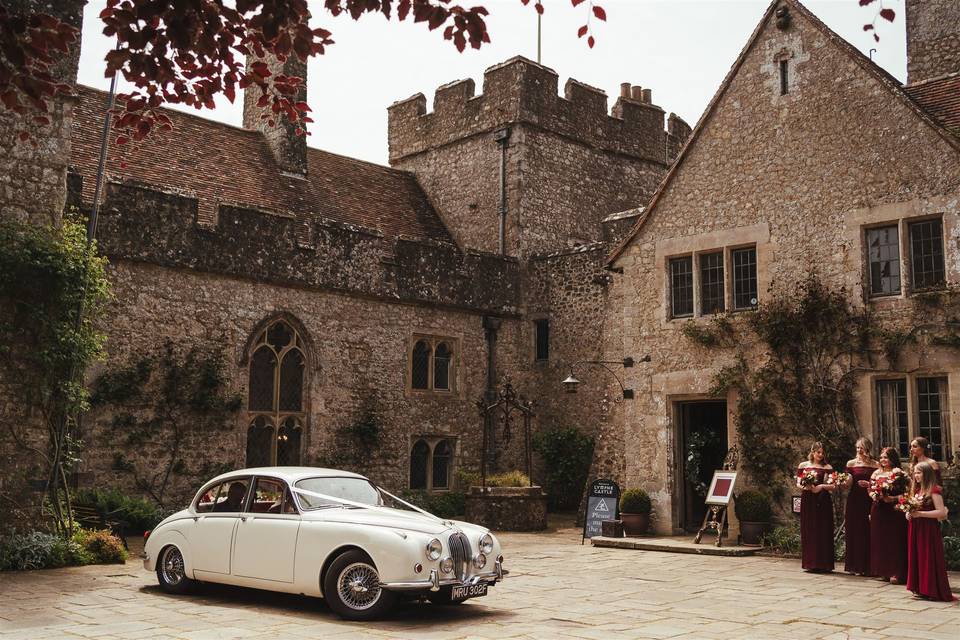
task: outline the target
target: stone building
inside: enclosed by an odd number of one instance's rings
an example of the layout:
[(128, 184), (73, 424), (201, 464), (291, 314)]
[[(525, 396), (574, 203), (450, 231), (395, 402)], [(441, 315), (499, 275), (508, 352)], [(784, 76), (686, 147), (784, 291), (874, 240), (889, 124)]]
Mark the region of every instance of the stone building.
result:
[[(108, 257), (115, 298), (103, 323), (109, 359), (89, 372), (89, 381), (118, 376), (133, 385), (139, 364), (169, 348), (178, 358), (197, 351), (222, 354), (228, 392), (242, 401), (213, 432), (205, 422), (178, 424), (174, 435), (169, 417), (150, 434), (131, 434), (132, 419), (147, 415), (149, 400), (96, 404), (84, 421), (80, 483), (153, 490), (182, 450), (164, 495), (174, 501), (193, 491), (200, 478), (220, 468), (268, 464), (347, 464), (393, 489), (447, 490), (454, 486), (456, 469), (477, 470), (481, 459), (481, 428), (476, 403), (508, 380), (537, 407), (536, 428), (570, 424), (595, 435), (611, 420), (621, 391), (610, 378), (587, 378), (576, 406), (559, 396), (571, 363), (603, 357), (609, 278), (602, 261), (655, 189), (691, 130), (684, 121), (653, 104), (650, 90), (625, 84), (611, 112), (604, 92), (571, 79), (559, 95), (557, 73), (520, 57), (487, 69), (479, 96), (469, 79), (438, 88), (430, 114), (420, 94), (389, 107), (390, 169), (311, 148), (288, 127), (265, 128), (254, 99), (245, 100), (242, 129), (172, 111), (173, 130), (136, 145), (110, 146), (98, 236), (99, 249)], [(79, 85), (62, 126), (46, 135), (70, 158), (56, 167), (61, 201), (81, 212), (92, 207), (106, 94)], [(489, 455), (494, 467), (505, 470), (521, 466), (520, 434), (498, 428)], [(12, 441), (3, 441), (5, 469), (23, 463)], [(377, 433), (373, 441), (348, 438), (368, 426)], [(36, 211), (46, 213), (63, 206), (34, 200)], [(303, 66), (289, 61), (284, 72), (306, 74)], [(342, 449), (363, 446), (359, 454), (344, 459)], [(13, 401), (3, 411), (11, 420)]]
[[(844, 41), (795, 0), (774, 0), (710, 103), (679, 158), (657, 190), (639, 221), (609, 258), (622, 305), (608, 309), (622, 327), (622, 353), (651, 353), (649, 370), (627, 376), (640, 392), (636, 401), (624, 405), (623, 424), (614, 427), (626, 450), (622, 481), (646, 487), (655, 498), (659, 530), (667, 532), (698, 524), (700, 513), (685, 477), (685, 453), (691, 439), (712, 433), (716, 455), (737, 441), (735, 394), (716, 398), (709, 393), (716, 373), (742, 353), (754, 365), (758, 354), (735, 347), (708, 349), (689, 339), (685, 327), (708, 328), (721, 313), (734, 327), (742, 327), (750, 314), (813, 273), (832, 289), (844, 289), (854, 307), (868, 310), (879, 328), (891, 335), (911, 335), (898, 358), (878, 354), (874, 367), (854, 373), (858, 429), (876, 443), (904, 449), (911, 438), (922, 435), (931, 440), (935, 457), (944, 461), (960, 443), (960, 359), (949, 338), (955, 311), (949, 302), (960, 284), (960, 60), (956, 55), (960, 3), (907, 1), (909, 77), (905, 87)], [(946, 335), (934, 336), (933, 324), (947, 329)]]

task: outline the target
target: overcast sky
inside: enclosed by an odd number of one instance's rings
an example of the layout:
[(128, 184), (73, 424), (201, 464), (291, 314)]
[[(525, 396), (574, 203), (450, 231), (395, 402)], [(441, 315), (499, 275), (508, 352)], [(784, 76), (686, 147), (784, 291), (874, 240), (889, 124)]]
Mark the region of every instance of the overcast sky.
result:
[[(536, 60), (536, 13), (518, 0), (462, 0), (461, 5), (481, 4), (489, 10), (488, 26), (492, 42), (478, 51), (469, 49), (460, 55), (450, 42), (443, 40), (440, 31), (429, 32), (424, 24), (388, 22), (380, 15), (368, 15), (355, 22), (348, 17), (331, 18), (315, 0), (313, 22), (330, 30), (336, 43), (309, 64), (308, 97), (316, 122), (310, 126), (308, 145), (381, 164), (387, 164), (387, 105), (420, 92), (426, 95), (430, 109), (435, 87), (462, 78), (473, 77), (479, 94), (485, 68), (519, 54)], [(623, 81), (652, 89), (654, 103), (694, 125), (769, 4), (767, 0), (597, 0), (607, 10), (608, 22), (591, 21), (597, 44), (592, 50), (576, 37), (577, 28), (587, 20), (587, 2), (573, 9), (569, 0), (543, 0), (542, 63), (559, 73), (559, 93), (569, 76), (606, 91), (612, 107)], [(856, 0), (808, 0), (805, 4), (828, 25), (867, 55), (875, 47), (874, 60), (902, 82), (907, 77), (903, 0), (882, 0), (862, 9)], [(81, 83), (107, 90), (110, 82), (103, 77), (104, 55), (112, 47), (98, 18), (106, 0), (93, 0), (86, 6), (79, 78)], [(240, 126), (242, 98), (232, 105), (223, 98), (216, 110), (197, 112), (205, 117)], [(880, 4), (897, 12), (893, 25), (877, 18), (878, 43), (861, 27), (874, 19)]]

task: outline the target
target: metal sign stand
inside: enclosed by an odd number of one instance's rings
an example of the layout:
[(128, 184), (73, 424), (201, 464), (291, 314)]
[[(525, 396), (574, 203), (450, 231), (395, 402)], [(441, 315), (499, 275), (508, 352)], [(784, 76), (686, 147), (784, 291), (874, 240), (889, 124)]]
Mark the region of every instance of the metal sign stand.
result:
[(587, 498), (587, 503), (581, 542), (583, 545), (586, 538), (591, 538), (600, 534), (603, 521), (617, 519), (619, 515), (619, 506), (620, 488), (614, 481), (606, 479), (599, 479), (591, 483)]

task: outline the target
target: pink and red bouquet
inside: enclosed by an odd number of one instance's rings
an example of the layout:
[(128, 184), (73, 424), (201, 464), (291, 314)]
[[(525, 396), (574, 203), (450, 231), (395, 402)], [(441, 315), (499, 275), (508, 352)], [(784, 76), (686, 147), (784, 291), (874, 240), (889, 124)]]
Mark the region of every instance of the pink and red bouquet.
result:
[(826, 483), (838, 486), (844, 486), (849, 481), (851, 477), (849, 473), (843, 472), (833, 472), (827, 476)]
[(895, 507), (898, 510), (906, 514), (911, 514), (921, 509), (923, 505), (923, 500), (922, 496), (912, 495), (914, 496), (902, 495)]
[(882, 474), (873, 480), (869, 489), (869, 495), (873, 500), (878, 501), (885, 497), (891, 497), (901, 495), (906, 492), (908, 484), (908, 478), (905, 472), (901, 468), (897, 467), (888, 474)]
[(820, 485), (819, 476), (816, 469), (806, 469), (798, 471), (798, 483), (801, 487), (812, 486)]

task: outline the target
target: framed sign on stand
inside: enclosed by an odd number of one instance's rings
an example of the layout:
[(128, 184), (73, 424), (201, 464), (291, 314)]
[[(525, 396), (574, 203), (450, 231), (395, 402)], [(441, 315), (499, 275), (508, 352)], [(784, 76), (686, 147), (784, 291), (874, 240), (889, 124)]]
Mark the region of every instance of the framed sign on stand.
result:
[(737, 473), (733, 470), (719, 470), (714, 472), (705, 501), (707, 509), (702, 526), (698, 531), (694, 539), (694, 543), (699, 544), (705, 531), (717, 531), (715, 546), (721, 547), (723, 532), (727, 522), (727, 513), (733, 494)]

